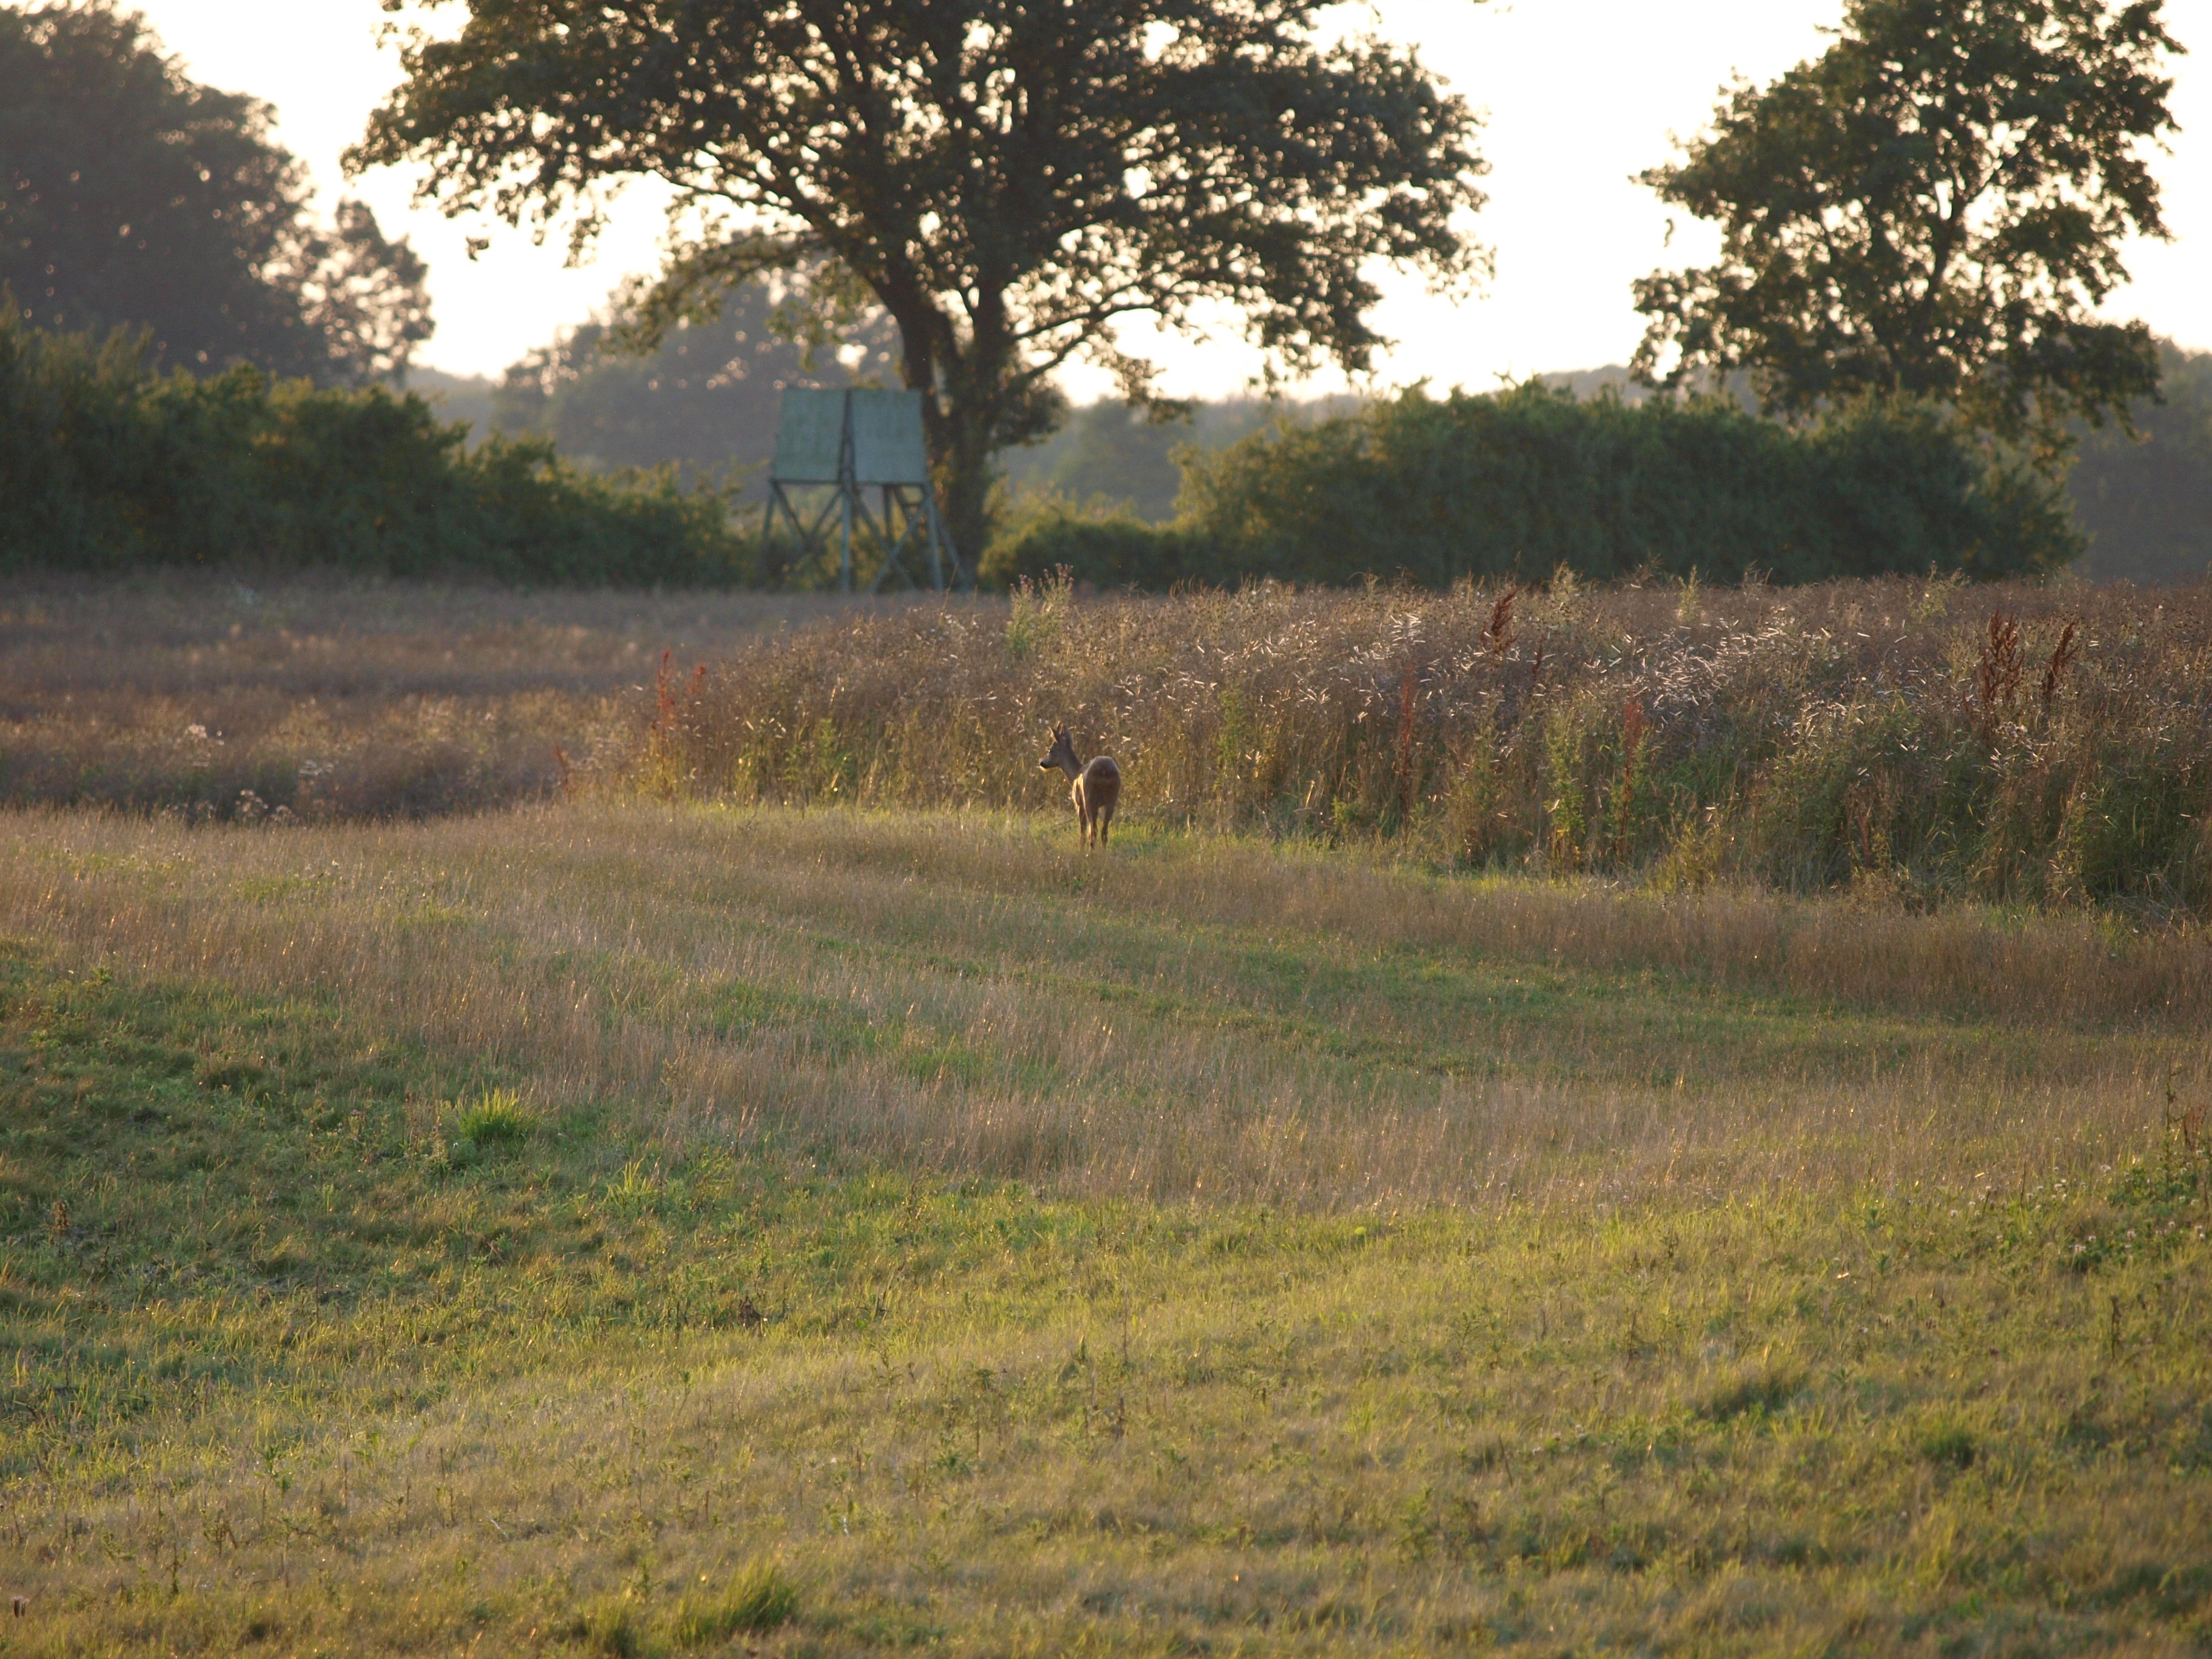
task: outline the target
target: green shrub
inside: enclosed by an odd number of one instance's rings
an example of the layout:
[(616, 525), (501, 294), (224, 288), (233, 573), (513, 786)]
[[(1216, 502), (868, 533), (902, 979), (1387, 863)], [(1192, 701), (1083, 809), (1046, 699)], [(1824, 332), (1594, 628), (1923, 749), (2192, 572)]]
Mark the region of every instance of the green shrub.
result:
[(1043, 582), (1064, 569), (1073, 580), (1097, 588), (1160, 590), (1192, 580), (1233, 580), (1237, 572), (1205, 561), (1204, 544), (1172, 527), (1150, 525), (1121, 507), (1099, 504), (1079, 505), (1056, 495), (1041, 494), (1023, 497), (995, 532), (978, 563), (978, 580), (988, 587), (1013, 588), (1022, 581)]
[(241, 562), (270, 567), (329, 566), (392, 577), (473, 572), (512, 580), (678, 584), (740, 580), (752, 574), (750, 549), (731, 528), (719, 493), (680, 489), (672, 472), (602, 478), (562, 463), (548, 441), (491, 437), (471, 451), (465, 424), (445, 422), (422, 398), (383, 389), (319, 390), (305, 381), (274, 381), (246, 366), (207, 379), (151, 374), (142, 340), (48, 334), (23, 325), (12, 305), (0, 305), (0, 569), (45, 566), (83, 569)]
[(1733, 582), (1756, 570), (1788, 583), (1954, 568), (1984, 578), (2060, 567), (2080, 550), (2061, 493), (2018, 468), (1991, 461), (1936, 410), (1917, 404), (1859, 404), (1802, 431), (1754, 417), (1730, 400), (1583, 401), (1533, 383), (1496, 394), (1432, 398), (1419, 387), (1346, 417), (1250, 438), (1214, 454), (1188, 456), (1174, 535), (1245, 573), (1338, 584), (1365, 573), (1442, 588), (1460, 579), (1541, 579), (1563, 564), (1585, 578), (1620, 579), (1647, 570)]

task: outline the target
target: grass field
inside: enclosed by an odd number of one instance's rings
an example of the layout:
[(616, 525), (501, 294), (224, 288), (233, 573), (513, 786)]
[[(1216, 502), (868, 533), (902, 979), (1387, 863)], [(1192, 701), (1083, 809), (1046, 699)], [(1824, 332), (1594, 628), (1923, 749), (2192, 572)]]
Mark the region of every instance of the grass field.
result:
[(549, 797), (562, 782), (556, 746), (582, 769), (603, 750), (630, 741), (625, 705), (647, 696), (659, 652), (719, 659), (751, 638), (830, 612), (848, 617), (870, 607), (814, 599), (741, 593), (507, 590), (485, 585), (362, 581), (298, 574), (250, 582), (158, 570), (120, 580), (12, 574), (0, 597), (0, 803), (111, 805), (207, 820), (283, 813), (311, 818), (420, 816)]
[(2201, 1104), (2212, 1091), (2203, 937), (2068, 916), (1437, 874), (1374, 854), (1175, 830), (1137, 814), (1109, 856), (1084, 859), (1061, 817), (580, 802), (418, 823), (216, 824), (31, 810), (0, 825), (0, 1591), (1, 1653), (1419, 1653), (1425, 1650), (2192, 1654), (2212, 1647), (2212, 1296)]

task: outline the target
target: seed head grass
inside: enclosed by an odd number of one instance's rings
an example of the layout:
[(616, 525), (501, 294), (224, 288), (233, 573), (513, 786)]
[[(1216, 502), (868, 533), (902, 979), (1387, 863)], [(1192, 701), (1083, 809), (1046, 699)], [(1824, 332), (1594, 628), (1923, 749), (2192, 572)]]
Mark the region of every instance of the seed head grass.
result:
[(11, 575), (0, 616), (0, 805), (100, 805), (204, 820), (414, 818), (547, 797), (629, 754), (659, 653), (721, 659), (753, 635), (824, 613), (835, 602), (741, 594), (520, 591), (484, 585), (356, 581), (292, 574), (252, 584), (179, 573), (139, 573), (126, 580)]
[(1295, 591), (1273, 586), (1164, 598), (1080, 596), (1064, 584), (1018, 591), (1006, 609), (953, 604), (818, 622), (748, 643), (675, 688), (604, 782), (656, 794), (759, 801), (1006, 808), (1042, 805), (1044, 791), (1019, 763), (1054, 721), (1068, 721), (1086, 753), (1111, 753), (1125, 772), (1122, 816), (1336, 842), (1377, 840), (1453, 867), (1610, 875), (1666, 888), (1729, 880), (1788, 891), (1854, 891), (1864, 903), (1929, 908), (1964, 900), (2109, 910), (2157, 921), (2212, 916), (2212, 592), (1887, 580), (1784, 589), (1607, 588)]

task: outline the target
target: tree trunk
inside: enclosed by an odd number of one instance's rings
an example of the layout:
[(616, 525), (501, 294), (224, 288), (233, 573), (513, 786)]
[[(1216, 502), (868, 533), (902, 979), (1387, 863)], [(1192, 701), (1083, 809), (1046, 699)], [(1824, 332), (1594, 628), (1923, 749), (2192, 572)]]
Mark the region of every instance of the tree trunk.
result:
[(936, 461), (941, 505), (948, 535), (964, 568), (972, 573), (977, 568), (988, 535), (991, 451), (988, 423), (970, 417), (963, 421), (957, 413), (947, 420), (947, 439), (941, 460)]
[[(923, 392), (925, 425), (930, 461), (946, 532), (962, 567), (972, 574), (977, 568), (988, 535), (990, 469), (999, 422), (1000, 387), (977, 386), (974, 349), (964, 354), (950, 343), (938, 353), (909, 345), (903, 354), (902, 372), (908, 386)], [(902, 323), (902, 333), (913, 341), (918, 332)]]

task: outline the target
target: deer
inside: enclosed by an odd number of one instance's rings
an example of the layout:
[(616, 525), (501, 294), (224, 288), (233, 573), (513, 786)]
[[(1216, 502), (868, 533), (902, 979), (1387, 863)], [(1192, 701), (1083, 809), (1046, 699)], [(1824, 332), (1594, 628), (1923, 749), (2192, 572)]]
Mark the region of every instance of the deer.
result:
[(1103, 847), (1108, 840), (1109, 827), (1118, 801), (1121, 775), (1115, 760), (1101, 754), (1085, 763), (1077, 756), (1069, 729), (1056, 723), (1052, 729), (1052, 747), (1039, 763), (1040, 770), (1060, 769), (1071, 781), (1071, 798), (1077, 811), (1086, 853), (1094, 843)]

